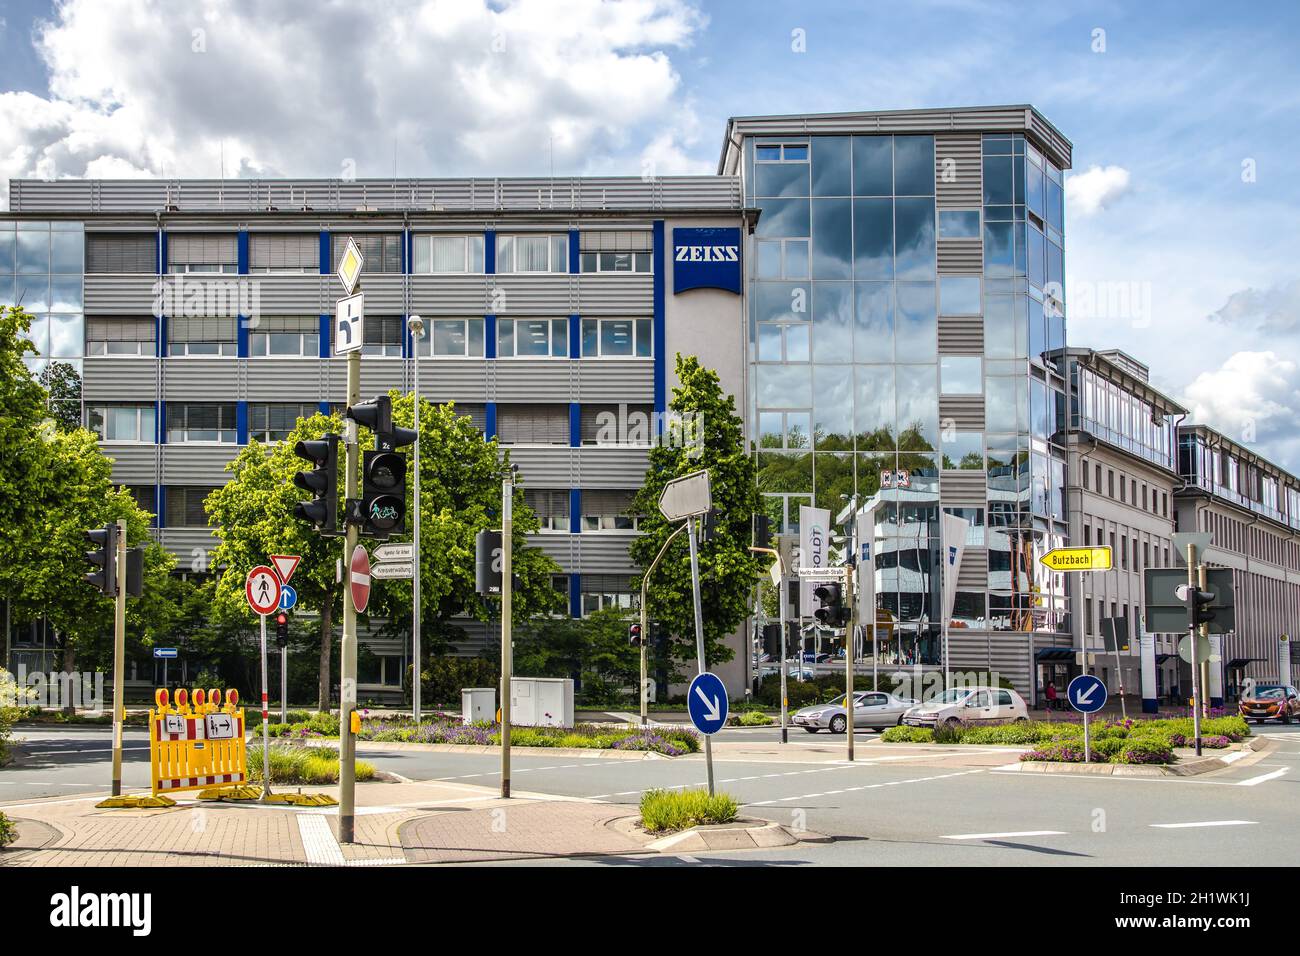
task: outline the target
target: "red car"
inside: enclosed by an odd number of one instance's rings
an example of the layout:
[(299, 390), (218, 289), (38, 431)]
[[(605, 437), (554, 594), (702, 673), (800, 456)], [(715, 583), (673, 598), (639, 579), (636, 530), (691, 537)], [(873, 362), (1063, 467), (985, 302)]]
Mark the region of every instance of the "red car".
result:
[(1285, 724), (1291, 723), (1292, 719), (1300, 715), (1300, 696), (1294, 686), (1275, 684), (1256, 685), (1249, 693), (1244, 693), (1239, 705), (1239, 713), (1248, 723), (1252, 721), (1279, 720)]

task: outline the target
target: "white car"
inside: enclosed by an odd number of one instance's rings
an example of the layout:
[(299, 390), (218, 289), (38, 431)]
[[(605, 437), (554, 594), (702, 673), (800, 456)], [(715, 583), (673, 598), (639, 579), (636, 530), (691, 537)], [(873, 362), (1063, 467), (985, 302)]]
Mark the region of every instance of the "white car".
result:
[[(877, 691), (855, 691), (854, 723), (856, 729), (868, 729), (883, 730), (899, 724), (903, 715), (916, 701)], [(834, 734), (847, 733), (847, 714), (844, 704), (844, 694), (829, 702), (800, 709), (792, 716), (792, 724), (802, 727), (810, 734), (825, 728)]]
[(932, 727), (949, 723), (994, 724), (1028, 720), (1028, 709), (1024, 700), (1015, 690), (977, 686), (965, 688), (950, 688), (934, 698), (908, 710), (903, 717), (903, 723), (911, 726)]

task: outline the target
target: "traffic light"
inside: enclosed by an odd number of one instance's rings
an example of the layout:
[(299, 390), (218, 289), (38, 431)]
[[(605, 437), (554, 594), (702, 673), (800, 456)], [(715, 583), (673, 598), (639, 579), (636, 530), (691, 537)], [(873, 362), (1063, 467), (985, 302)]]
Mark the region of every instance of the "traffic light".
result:
[(704, 513), (701, 520), (700, 541), (702, 543), (712, 541), (716, 536), (718, 532), (719, 514), (717, 509), (711, 509)]
[(416, 442), (417, 434), (413, 429), (395, 427), (392, 423), (391, 399), (386, 395), (349, 407), (345, 415), (375, 432), (376, 448), (363, 454), (363, 484), (360, 517), (363, 535), (381, 539), (405, 531), (406, 456), (396, 450)]
[(288, 646), (289, 628), (289, 619), (286, 612), (281, 611), (276, 616), (276, 643), (278, 648), (283, 649)]
[(141, 545), (126, 550), (126, 586), (128, 596), (137, 598), (142, 596), (143, 592), (144, 564), (144, 549)]
[(752, 547), (758, 549), (772, 549), (770, 522), (770, 517), (763, 513), (755, 513), (752, 517), (752, 536), (753, 542)]
[(116, 571), (116, 562), (119, 528), (114, 522), (101, 527), (84, 532), (86, 538), (96, 549), (85, 553), (85, 560), (97, 569), (84, 574), (86, 580), (108, 597), (117, 597), (118, 585)]
[(1215, 593), (1208, 591), (1204, 591), (1189, 585), (1180, 585), (1175, 591), (1176, 596), (1187, 605), (1189, 625), (1193, 627), (1209, 623), (1215, 619), (1215, 611), (1207, 607), (1216, 600)]
[(638, 623), (630, 623), (628, 627), (629, 645), (635, 648), (639, 648), (643, 646), (643, 641), (641, 625)]
[(295, 506), (294, 517), (313, 523), (322, 534), (329, 536), (337, 534), (338, 530), (337, 508), (338, 504), (338, 453), (339, 435), (330, 433), (318, 440), (299, 440), (295, 446), (294, 452), (296, 456), (314, 465), (313, 470), (297, 472), (293, 479), (294, 486), (310, 492), (313, 496), (312, 500), (300, 502)]
[(812, 594), (822, 605), (814, 611), (814, 617), (823, 624), (830, 627), (843, 627), (848, 624), (850, 617), (850, 609), (844, 605), (842, 588), (840, 584), (834, 583), (824, 583), (817, 586)]

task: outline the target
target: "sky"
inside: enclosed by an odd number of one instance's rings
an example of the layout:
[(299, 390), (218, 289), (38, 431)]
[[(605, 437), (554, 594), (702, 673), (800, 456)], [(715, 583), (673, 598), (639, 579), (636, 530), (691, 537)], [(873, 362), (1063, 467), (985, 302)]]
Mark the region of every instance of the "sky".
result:
[(6, 0), (0, 11), (0, 201), (6, 208), (9, 178), (342, 176), (561, 175), (715, 172), (727, 117), (737, 115), (1033, 103), (1074, 145), (1074, 167), (1067, 176), (1066, 255), (1070, 345), (1124, 350), (1150, 366), (1152, 382), (1205, 422), (1292, 471), (1300, 471), (1300, 179), (1295, 173), (1300, 137), (1300, 3), (998, 3), (984, 0), (833, 3), (547, 0)]

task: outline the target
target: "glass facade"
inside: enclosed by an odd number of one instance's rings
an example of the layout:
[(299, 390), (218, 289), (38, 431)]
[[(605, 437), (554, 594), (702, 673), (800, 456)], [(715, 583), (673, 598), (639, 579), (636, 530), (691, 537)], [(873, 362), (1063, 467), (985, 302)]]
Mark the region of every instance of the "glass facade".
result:
[[(776, 528), (797, 534), (798, 505), (811, 504), (838, 513), (853, 493), (876, 513), (877, 603), (894, 617), (895, 654), (905, 661), (935, 661), (942, 610), (939, 528), (944, 482), (961, 477), (962, 507), (949, 509), (970, 521), (971, 562), (988, 561), (984, 585), (959, 592), (953, 618), (968, 627), (1021, 631), (1066, 629), (1064, 587), (1036, 559), (1065, 542), (1065, 389), (1053, 352), (1065, 346), (1062, 172), (1017, 133), (980, 136), (981, 203), (941, 211), (937, 206), (935, 137), (929, 134), (747, 136), (741, 156), (746, 204), (760, 209), (748, 278), (750, 395), (760, 487)], [(982, 271), (941, 272), (939, 246), (952, 238), (982, 251)], [(984, 354), (940, 354), (940, 318), (947, 328), (982, 330)], [(970, 507), (970, 480), (986, 474), (984, 508)], [(969, 409), (983, 403), (983, 414), (957, 418), (947, 407)]]

